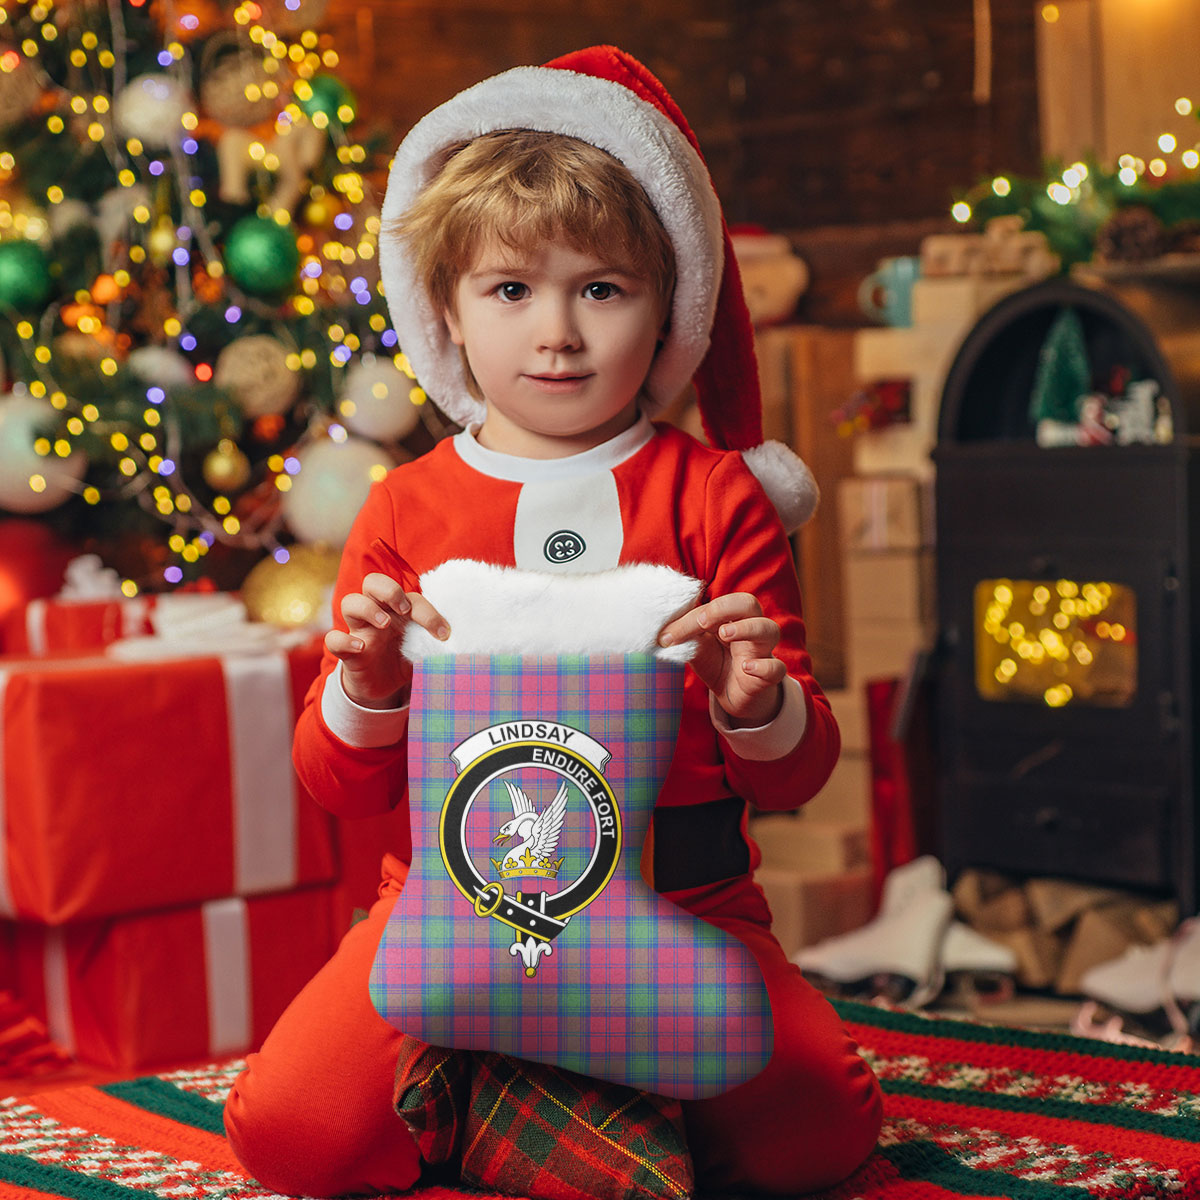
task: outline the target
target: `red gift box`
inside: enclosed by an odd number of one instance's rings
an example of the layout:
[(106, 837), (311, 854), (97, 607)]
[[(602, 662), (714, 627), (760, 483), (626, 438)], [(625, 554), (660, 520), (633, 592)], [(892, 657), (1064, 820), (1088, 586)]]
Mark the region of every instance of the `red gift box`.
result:
[(155, 602), (154, 596), (139, 596), (129, 599), (85, 600), (35, 599), (12, 613), (6, 624), (3, 649), (8, 653), (36, 654), (96, 650), (123, 638), (146, 635), (153, 633), (151, 616)]
[(0, 658), (0, 828), (6, 837), (0, 859), (0, 914), (50, 924), (150, 910), (235, 895), (264, 894), (337, 879), (338, 865), (332, 818), (311, 799), (295, 778), (290, 756), (293, 721), (319, 665), (319, 641), (289, 651), (140, 663), (93, 657)]
[(82, 1061), (124, 1072), (237, 1055), (259, 1046), (291, 999), (326, 962), (334, 948), (329, 887), (317, 887), (262, 897), (222, 899), (196, 906), (52, 928), (22, 922), (15, 926), (15, 965), (19, 995), (32, 1013), (45, 1021), (52, 1039)]

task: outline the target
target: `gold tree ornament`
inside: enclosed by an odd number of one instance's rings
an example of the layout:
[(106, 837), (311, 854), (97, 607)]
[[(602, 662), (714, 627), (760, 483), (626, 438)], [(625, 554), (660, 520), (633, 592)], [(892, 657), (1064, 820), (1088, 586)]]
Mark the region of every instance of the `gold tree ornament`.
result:
[(151, 260), (156, 266), (165, 267), (170, 261), (175, 249), (179, 244), (175, 228), (169, 216), (162, 216), (149, 234), (147, 240), (147, 247)]
[(316, 625), (327, 626), (330, 620), (330, 601), (338, 570), (341, 552), (324, 545), (296, 545), (287, 550), (288, 558), (283, 563), (271, 556), (258, 563), (249, 573), (242, 584), (241, 596), (250, 619), (287, 628), (299, 628)]
[(277, 339), (269, 335), (261, 334), (241, 337), (230, 343), (219, 353), (215, 369), (214, 382), (231, 393), (241, 410), (251, 419), (267, 415), (279, 415), (288, 411), (298, 396), (301, 385), (301, 376), (288, 365), (288, 351)]
[(249, 481), (252, 470), (250, 461), (233, 440), (223, 437), (205, 457), (202, 466), (202, 475), (206, 483), (215, 491), (224, 493), (240, 491)]
[(78, 329), (68, 329), (54, 338), (52, 344), (54, 358), (59, 362), (94, 366), (111, 353), (111, 347), (95, 335)]
[(214, 52), (211, 64), (203, 72), (200, 87), (200, 101), (206, 115), (223, 124), (238, 127), (250, 127), (272, 118), (280, 106), (278, 85), (273, 75), (268, 72), (261, 52), (251, 52), (241, 48), (235, 42), (232, 47)]
[(272, 164), (273, 189), (264, 204), (271, 210), (293, 210), (309, 189), (309, 174), (321, 162), (328, 135), (303, 118), (281, 128), (265, 142), (252, 130), (232, 125), (223, 130), (217, 141), (219, 193), (223, 201), (233, 204), (247, 204), (252, 198), (250, 183), (252, 175), (268, 161)]

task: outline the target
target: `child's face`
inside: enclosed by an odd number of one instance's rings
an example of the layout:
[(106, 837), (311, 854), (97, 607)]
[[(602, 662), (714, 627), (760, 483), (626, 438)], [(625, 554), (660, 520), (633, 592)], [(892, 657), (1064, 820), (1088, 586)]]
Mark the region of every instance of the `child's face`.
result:
[(525, 457), (555, 458), (596, 446), (631, 425), (636, 418), (637, 398), (656, 351), (662, 324), (657, 297), (645, 280), (561, 242), (549, 242), (530, 255), (520, 255), (497, 244), (486, 245), (456, 286), (454, 311), (444, 315), (452, 340), (464, 349), (488, 411), (478, 439), (488, 448)]

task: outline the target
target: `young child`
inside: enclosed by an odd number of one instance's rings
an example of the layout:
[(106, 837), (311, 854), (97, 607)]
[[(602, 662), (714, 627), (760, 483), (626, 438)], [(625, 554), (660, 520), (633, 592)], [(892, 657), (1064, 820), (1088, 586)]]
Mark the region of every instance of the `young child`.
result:
[[(645, 864), (651, 885), (690, 912), (730, 932), (752, 950), (767, 984), (775, 1030), (773, 1057), (761, 1074), (721, 1095), (683, 1103), (698, 1185), (791, 1194), (831, 1184), (849, 1174), (873, 1148), (882, 1116), (877, 1083), (832, 1009), (787, 960), (769, 930), (770, 912), (752, 876), (759, 854), (746, 834), (746, 809), (791, 810), (820, 790), (838, 755), (837, 725), (811, 672), (791, 551), (783, 525), (749, 461), (802, 520), (811, 482), (795, 457), (764, 448), (750, 326), (716, 197), (687, 125), (661, 84), (636, 61), (608, 46), (488, 79), (429, 114), (406, 138), (393, 165), (384, 212), (383, 276), (397, 332), (421, 383), (465, 431), (390, 474), (372, 491), (345, 546), (324, 665), (297, 726), (294, 761), (306, 786), (331, 811), (351, 818), (406, 804), (406, 708), (411, 669), (398, 652), (408, 622), (445, 637), (446, 622), (377, 543), (395, 546), (418, 575), (454, 558), (547, 572), (594, 572), (637, 563), (662, 564), (704, 583), (704, 600), (661, 630), (661, 644), (696, 641), (675, 757), (657, 804)], [(227, 1132), (240, 1160), (266, 1187), (317, 1196), (409, 1188), (421, 1172), (419, 1154), (391, 1107), (400, 1034), (371, 1008), (367, 983), (376, 947), (404, 878), (411, 847), (399, 845), (385, 858), (379, 900), (283, 1016), (235, 1085), (226, 1106)], [(712, 446), (650, 419), (694, 380)]]

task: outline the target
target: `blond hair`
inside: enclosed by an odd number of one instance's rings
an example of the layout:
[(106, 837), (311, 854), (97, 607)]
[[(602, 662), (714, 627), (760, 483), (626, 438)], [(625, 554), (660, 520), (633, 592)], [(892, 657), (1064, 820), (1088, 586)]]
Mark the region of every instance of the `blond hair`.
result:
[(406, 242), (417, 274), (437, 311), (453, 311), (454, 294), (459, 278), (471, 268), (482, 246), (495, 242), (519, 254), (529, 254), (546, 241), (563, 239), (575, 249), (607, 261), (647, 281), (657, 295), (663, 320), (668, 316), (675, 279), (675, 255), (669, 237), (643, 188), (619, 160), (589, 143), (562, 134), (518, 129), (492, 132), (446, 148), (440, 168), (407, 212), (391, 224), (385, 232)]

